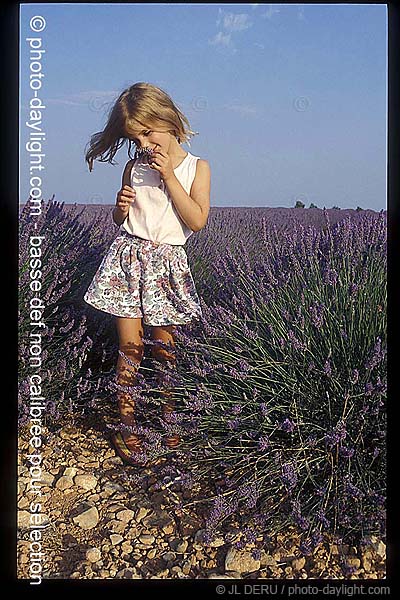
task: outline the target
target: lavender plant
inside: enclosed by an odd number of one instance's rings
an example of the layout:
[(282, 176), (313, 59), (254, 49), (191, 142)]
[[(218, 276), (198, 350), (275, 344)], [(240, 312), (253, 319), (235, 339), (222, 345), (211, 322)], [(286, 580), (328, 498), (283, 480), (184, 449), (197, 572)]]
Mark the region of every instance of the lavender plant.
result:
[[(43, 414), (45, 423), (52, 426), (63, 423), (66, 415), (72, 420), (80, 407), (86, 407), (101, 387), (100, 372), (106, 370), (113, 348), (110, 344), (110, 333), (105, 320), (94, 314), (92, 320), (88, 320), (86, 309), (83, 305), (82, 296), (89, 282), (90, 272), (96, 268), (114, 232), (93, 218), (86, 224), (81, 221), (82, 212), (76, 210), (65, 212), (63, 204), (56, 203), (53, 197), (49, 202), (42, 202), (42, 211), (40, 217), (30, 216), (28, 203), (21, 209), (19, 220), (19, 294), (18, 301), (19, 349), (19, 426), (23, 427), (29, 418), (30, 393), (30, 376), (37, 371), (42, 379), (42, 394), (46, 399), (46, 409)], [(30, 360), (30, 344), (33, 328), (30, 322), (30, 300), (35, 295), (41, 299), (43, 308), (42, 320), (46, 327), (40, 330), (42, 340), (41, 365), (39, 369), (33, 369)], [(30, 286), (32, 279), (31, 275), (33, 268), (30, 255), (30, 239), (41, 236), (40, 277), (41, 289), (39, 294), (34, 293)], [(95, 363), (97, 370), (91, 368)]]
[[(234, 210), (211, 210), (208, 226), (187, 242), (187, 252), (201, 300), (204, 318), (187, 326), (178, 327), (176, 337), (177, 368), (144, 361), (131, 392), (137, 401), (139, 420), (135, 430), (144, 436), (144, 458), (154, 458), (166, 452), (162, 445), (163, 434), (179, 433), (184, 441), (161, 473), (191, 490), (193, 497), (185, 502), (207, 511), (206, 538), (210, 540), (235, 519), (242, 525), (241, 545), (255, 539), (258, 532), (270, 535), (293, 523), (303, 534), (302, 552), (311, 553), (326, 531), (351, 541), (368, 533), (383, 533), (385, 524), (386, 340), (386, 214), (370, 211), (271, 209)], [(20, 411), (22, 424), (28, 411), (28, 320), (26, 304), (29, 293), (29, 236), (45, 234), (43, 275), (48, 329), (45, 346), (46, 392), (52, 403), (48, 418), (55, 424), (68, 404), (73, 417), (77, 397), (83, 406), (95, 403), (96, 395), (118, 388), (113, 376), (118, 350), (110, 316), (85, 305), (81, 297), (116, 232), (110, 216), (111, 207), (88, 207), (77, 216), (75, 207), (49, 203), (35, 232), (27, 213), (22, 212), (20, 234)], [(177, 412), (164, 422), (159, 418), (161, 400), (158, 393), (160, 380), (177, 401)], [(145, 336), (146, 349), (154, 342)]]
[(203, 319), (200, 325), (178, 334), (179, 380), (174, 392), (181, 397), (180, 425), (186, 433), (183, 453), (187, 466), (198, 479), (217, 482), (207, 501), (213, 503), (208, 516), (207, 536), (216, 535), (231, 516), (239, 516), (245, 524), (259, 520), (265, 532), (276, 531), (294, 523), (304, 532), (302, 549), (307, 554), (321, 541), (323, 532), (333, 532), (343, 538), (353, 539), (368, 533), (383, 534), (385, 525), (386, 339), (386, 218), (383, 212), (378, 215), (365, 214), (357, 221), (347, 218), (332, 226), (325, 210), (325, 226), (318, 231), (298, 225), (285, 234), (271, 227), (263, 238), (264, 250), (257, 262), (250, 260), (248, 248), (242, 244), (236, 253), (229, 251), (216, 264), (213, 302), (203, 304)]

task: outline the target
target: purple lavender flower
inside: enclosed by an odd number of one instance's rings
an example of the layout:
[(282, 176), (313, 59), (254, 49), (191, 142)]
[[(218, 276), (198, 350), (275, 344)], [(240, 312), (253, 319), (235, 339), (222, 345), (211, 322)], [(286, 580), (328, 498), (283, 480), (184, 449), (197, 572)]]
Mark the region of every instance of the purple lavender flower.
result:
[(316, 488), (315, 493), (319, 496), (321, 497), (325, 495), (326, 491), (327, 491), (328, 485), (326, 484), (327, 485), (320, 486)]
[(322, 327), (325, 307), (326, 306), (322, 303), (315, 303), (314, 301), (310, 307), (310, 311), (311, 321), (316, 328), (319, 329)]
[(345, 458), (349, 458), (353, 457), (354, 453), (354, 448), (342, 445), (340, 448), (339, 452), (340, 456), (344, 457)]
[(328, 266), (324, 274), (323, 278), (324, 282), (330, 285), (335, 285), (337, 282), (338, 278), (338, 274), (336, 270), (332, 269)]
[(338, 444), (346, 438), (347, 433), (345, 423), (340, 420), (335, 427), (327, 433), (324, 439), (327, 447), (332, 448)]
[(246, 360), (242, 359), (241, 359), (237, 364), (239, 372), (242, 374), (247, 374), (251, 369), (252, 371), (252, 367)]
[(356, 294), (357, 293), (359, 289), (359, 285), (352, 282), (349, 286), (348, 293), (351, 299), (354, 299)]
[(288, 333), (288, 336), (290, 341), (292, 345), (295, 350), (304, 350), (306, 347), (304, 343), (296, 337), (295, 333), (291, 328)]
[(366, 361), (365, 366), (366, 369), (371, 370), (375, 368), (384, 358), (385, 354), (381, 347), (381, 339), (382, 338), (378, 337), (372, 353), (368, 360)]
[(257, 535), (253, 528), (247, 527), (244, 531), (243, 533), (246, 541), (246, 543), (255, 543), (257, 538)]
[[(317, 511), (316, 516), (319, 522), (324, 526), (329, 528), (330, 522), (327, 518), (325, 512), (324, 512), (320, 509), (321, 510)], [(322, 535), (321, 538), (322, 540)]]
[(256, 512), (254, 515), (254, 520), (255, 524), (261, 526), (261, 527), (266, 525), (268, 521), (268, 515), (264, 513)]
[(253, 558), (253, 559), (257, 561), (261, 559), (261, 550), (258, 548), (254, 548), (251, 553)]
[(307, 445), (311, 448), (312, 448), (316, 447), (318, 442), (317, 437), (315, 433), (313, 433), (308, 436), (307, 435), (306, 441), (305, 439)]
[(297, 473), (295, 468), (292, 463), (286, 463), (282, 465), (282, 480), (285, 486), (290, 490), (291, 490), (296, 486), (297, 482)]
[(362, 491), (356, 486), (351, 482), (349, 478), (346, 478), (345, 485), (345, 491), (352, 499), (357, 500), (363, 497), (364, 495)]
[(284, 431), (290, 433), (294, 431), (295, 427), (295, 423), (293, 422), (288, 418), (286, 418), (281, 424), (280, 428)]
[(258, 448), (262, 451), (264, 451), (270, 447), (270, 441), (268, 436), (266, 434), (265, 436), (261, 436), (258, 441)]
[(375, 447), (374, 449), (373, 456), (374, 459), (380, 454), (381, 450), (379, 447)]
[(367, 382), (365, 385), (364, 390), (365, 388), (365, 395), (368, 396), (372, 395), (373, 391), (374, 391), (374, 387), (372, 383), (371, 382)]
[(302, 541), (299, 548), (303, 555), (308, 556), (312, 554), (314, 547), (313, 549), (313, 545), (311, 539), (307, 539)]
[(308, 366), (307, 371), (309, 373), (315, 372), (316, 368), (315, 362), (311, 360)]
[(326, 376), (329, 377), (330, 377), (332, 373), (332, 369), (331, 364), (329, 360), (329, 359), (325, 362), (323, 370)]
[(231, 430), (236, 430), (239, 428), (240, 422), (238, 419), (231, 419), (233, 420), (229, 420), (227, 424), (228, 424), (228, 428)]

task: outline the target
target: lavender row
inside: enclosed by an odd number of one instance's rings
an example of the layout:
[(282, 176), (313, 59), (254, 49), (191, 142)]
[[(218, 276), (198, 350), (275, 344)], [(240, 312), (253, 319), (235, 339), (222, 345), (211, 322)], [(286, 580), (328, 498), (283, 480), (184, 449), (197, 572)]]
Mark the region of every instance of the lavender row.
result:
[[(161, 442), (164, 431), (181, 433), (183, 444), (163, 473), (168, 480), (178, 476), (182, 486), (190, 487), (193, 502), (207, 513), (206, 538), (225, 535), (233, 521), (241, 525), (244, 540), (273, 533), (294, 523), (303, 533), (303, 553), (311, 553), (326, 532), (351, 541), (369, 533), (385, 533), (386, 333), (386, 212), (307, 209), (222, 209), (211, 212), (208, 226), (187, 241), (186, 248), (203, 308), (203, 317), (198, 323), (178, 328), (176, 343), (177, 365), (175, 372), (146, 360), (139, 371), (137, 385), (131, 390), (138, 406), (139, 422), (137, 430), (144, 438), (145, 454), (151, 458), (167, 452)], [(45, 235), (43, 277), (45, 284), (47, 335), (45, 346), (46, 392), (49, 399), (48, 419), (55, 428), (67, 412), (71, 416), (95, 408), (97, 399), (111, 397), (116, 385), (113, 370), (119, 350), (110, 317), (86, 305), (81, 297), (118, 229), (111, 221), (111, 207), (84, 208), (48, 202), (35, 235)], [(26, 210), (20, 217), (20, 425), (28, 419), (28, 329), (26, 303), (29, 293), (28, 241), (34, 230)], [(158, 418), (160, 374), (164, 386), (172, 390), (180, 408), (167, 424)], [(146, 353), (152, 343), (146, 332)]]

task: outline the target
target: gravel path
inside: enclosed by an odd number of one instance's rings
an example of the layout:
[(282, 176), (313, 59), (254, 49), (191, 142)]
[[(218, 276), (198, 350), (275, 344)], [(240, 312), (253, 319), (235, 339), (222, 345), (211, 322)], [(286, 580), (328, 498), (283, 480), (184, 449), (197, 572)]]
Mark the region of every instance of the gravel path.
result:
[[(42, 429), (42, 455), (41, 476), (34, 495), (30, 490), (31, 479), (28, 455), (34, 450), (29, 445), (29, 431), (20, 432), (18, 463), (18, 557), (17, 578), (31, 580), (36, 569), (43, 579), (102, 579), (113, 578), (136, 579), (201, 579), (208, 578), (259, 579), (383, 579), (385, 575), (386, 545), (383, 541), (373, 537), (361, 548), (322, 543), (312, 556), (304, 557), (299, 550), (299, 536), (294, 529), (279, 534), (263, 549), (259, 561), (251, 556), (251, 543), (239, 550), (233, 545), (240, 537), (240, 531), (232, 527), (229, 545), (221, 539), (207, 545), (200, 541), (204, 523), (201, 513), (196, 513), (193, 506), (180, 510), (176, 508), (177, 500), (188, 500), (188, 491), (182, 492), (178, 483), (160, 490), (157, 484), (157, 466), (146, 470), (146, 482), (140, 486), (128, 476), (136, 473), (136, 468), (124, 465), (94, 420), (66, 426), (57, 433), (56, 441), (47, 442), (49, 433), (46, 427)], [(32, 523), (31, 502), (41, 503), (39, 520), (41, 537), (32, 538), (33, 530), (39, 531)], [(352, 572), (345, 577), (340, 565), (343, 559)], [(39, 558), (31, 553), (39, 550), (44, 554)]]

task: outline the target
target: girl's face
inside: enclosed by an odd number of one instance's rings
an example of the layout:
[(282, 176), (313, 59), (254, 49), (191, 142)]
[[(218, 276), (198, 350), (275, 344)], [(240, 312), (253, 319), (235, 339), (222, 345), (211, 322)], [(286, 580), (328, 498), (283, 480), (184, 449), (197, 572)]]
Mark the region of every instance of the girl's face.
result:
[(172, 146), (171, 142), (172, 140), (176, 141), (174, 137), (168, 132), (157, 131), (153, 129), (149, 128), (148, 129), (144, 129), (134, 135), (130, 135), (129, 138), (136, 144), (138, 148), (143, 148), (150, 147), (148, 148), (163, 150), (168, 153)]

